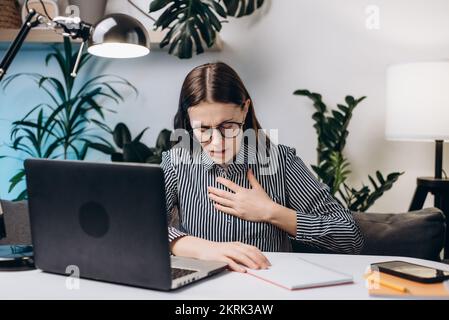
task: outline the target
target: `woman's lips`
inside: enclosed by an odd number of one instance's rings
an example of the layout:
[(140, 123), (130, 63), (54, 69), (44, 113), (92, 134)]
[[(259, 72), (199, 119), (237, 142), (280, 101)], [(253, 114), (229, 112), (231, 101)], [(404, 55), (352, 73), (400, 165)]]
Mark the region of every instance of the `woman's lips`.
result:
[(225, 154), (225, 150), (220, 150), (222, 151), (210, 151), (211, 155), (216, 156), (221, 156)]

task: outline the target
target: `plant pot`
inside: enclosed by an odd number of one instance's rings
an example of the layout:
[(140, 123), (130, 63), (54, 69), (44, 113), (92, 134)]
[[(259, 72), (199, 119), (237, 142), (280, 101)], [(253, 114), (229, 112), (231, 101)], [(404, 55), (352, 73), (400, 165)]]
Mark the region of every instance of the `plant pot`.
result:
[(69, 3), (78, 7), (79, 7), (79, 11), (81, 19), (85, 22), (92, 24), (94, 24), (100, 20), (104, 15), (107, 0), (70, 0)]

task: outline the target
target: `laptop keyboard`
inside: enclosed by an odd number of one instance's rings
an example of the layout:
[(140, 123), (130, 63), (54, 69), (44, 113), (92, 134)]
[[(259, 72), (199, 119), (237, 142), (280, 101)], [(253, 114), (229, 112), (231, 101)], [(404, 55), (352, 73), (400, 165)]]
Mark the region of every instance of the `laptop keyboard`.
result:
[(196, 270), (192, 270), (176, 268), (171, 268), (171, 271), (172, 279), (176, 279), (193, 273), (197, 272)]

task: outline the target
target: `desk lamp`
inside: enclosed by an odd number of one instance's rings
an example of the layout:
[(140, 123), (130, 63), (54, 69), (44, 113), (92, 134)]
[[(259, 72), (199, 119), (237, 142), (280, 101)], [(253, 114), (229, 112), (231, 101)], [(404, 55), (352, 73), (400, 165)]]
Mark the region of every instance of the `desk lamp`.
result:
[[(75, 78), (83, 50), (87, 42), (89, 54), (110, 58), (133, 58), (143, 56), (149, 53), (149, 36), (144, 26), (137, 20), (130, 16), (120, 13), (107, 15), (94, 26), (81, 20), (78, 16), (58, 16), (53, 18), (49, 16), (43, 2), (41, 2), (45, 15), (40, 13), (33, 9), (28, 10), (28, 14), (21, 28), (0, 63), (0, 81), (1, 81), (32, 28), (43, 24), (49, 29), (53, 30), (62, 36), (82, 40), (71, 76)], [(0, 246), (0, 270), (28, 270), (34, 267), (32, 246), (6, 245), (8, 246)], [(3, 210), (0, 202), (0, 239), (7, 237)], [(28, 0), (24, 4), (28, 8)]]

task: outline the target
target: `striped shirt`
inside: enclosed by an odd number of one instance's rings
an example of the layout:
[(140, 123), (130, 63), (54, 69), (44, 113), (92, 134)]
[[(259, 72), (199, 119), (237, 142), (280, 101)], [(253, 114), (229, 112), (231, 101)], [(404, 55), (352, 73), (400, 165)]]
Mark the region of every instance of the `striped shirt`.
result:
[[(218, 242), (241, 242), (258, 247), (262, 251), (292, 251), (290, 239), (295, 239), (312, 246), (342, 253), (359, 253), (363, 245), (363, 239), (350, 211), (342, 206), (329, 192), (329, 187), (317, 180), (296, 153), (295, 149), (282, 145), (274, 145), (270, 148), (269, 157), (263, 157), (254, 147), (244, 144), (237, 153), (235, 161), (225, 167), (215, 164), (206, 151), (190, 152), (184, 148), (175, 148), (163, 153), (161, 166), (164, 171), (167, 209), (169, 221), (173, 221), (172, 215), (177, 211), (177, 223), (169, 227), (169, 241), (187, 235)], [(273, 201), (296, 211), (296, 235), (293, 237), (286, 232), (271, 224), (264, 222), (255, 222), (244, 220), (217, 210), (208, 196), (208, 185), (227, 191), (231, 191), (216, 181), (217, 177), (221, 176), (245, 188), (251, 188), (246, 173), (250, 167), (258, 181)]]

